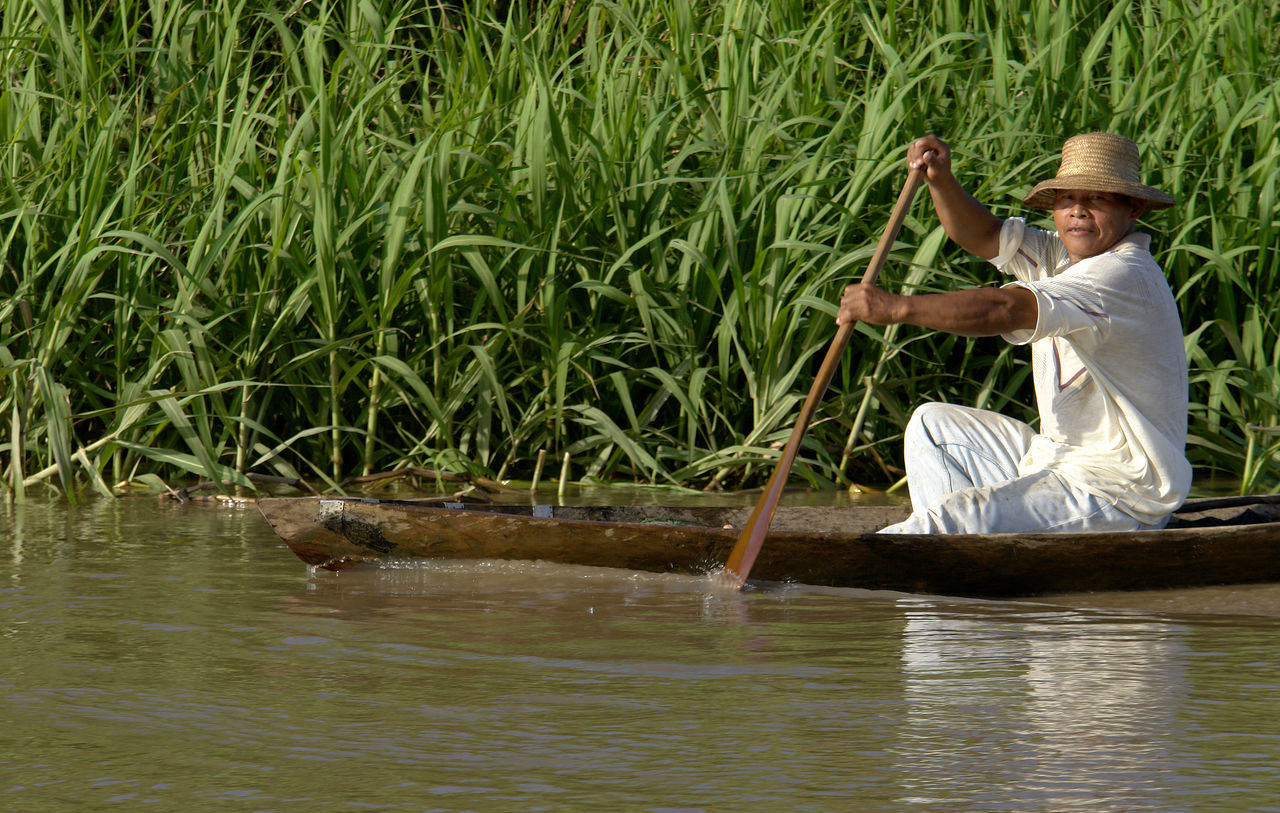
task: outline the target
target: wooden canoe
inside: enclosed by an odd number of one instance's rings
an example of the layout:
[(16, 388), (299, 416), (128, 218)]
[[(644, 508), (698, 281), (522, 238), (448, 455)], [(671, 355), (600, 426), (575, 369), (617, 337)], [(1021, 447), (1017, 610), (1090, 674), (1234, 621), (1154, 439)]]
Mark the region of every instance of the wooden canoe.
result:
[[(950, 535), (877, 535), (874, 531), (906, 516), (906, 507), (780, 507), (752, 573), (753, 579), (961, 596), (1021, 596), (1066, 592), (1143, 589), (1280, 581), (1280, 496), (1190, 500), (1164, 530), (1114, 533)], [(298, 557), (307, 564), (336, 571), (355, 564), (430, 559), (490, 559), (529, 560), (657, 572), (705, 573), (722, 567), (751, 508), (493, 506), (434, 501), (387, 501), (353, 498), (262, 498), (257, 504), (271, 525)]]

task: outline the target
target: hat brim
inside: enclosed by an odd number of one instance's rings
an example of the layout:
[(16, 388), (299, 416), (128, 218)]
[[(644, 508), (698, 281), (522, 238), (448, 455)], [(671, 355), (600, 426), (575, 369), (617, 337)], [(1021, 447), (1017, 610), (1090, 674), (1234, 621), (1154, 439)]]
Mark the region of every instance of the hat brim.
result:
[(1174, 206), (1176, 202), (1173, 197), (1153, 187), (1096, 176), (1073, 175), (1065, 177), (1058, 177), (1039, 183), (1023, 200), (1024, 204), (1033, 208), (1052, 211), (1056, 191), (1074, 189), (1122, 194), (1143, 200), (1148, 204), (1148, 209), (1160, 209)]

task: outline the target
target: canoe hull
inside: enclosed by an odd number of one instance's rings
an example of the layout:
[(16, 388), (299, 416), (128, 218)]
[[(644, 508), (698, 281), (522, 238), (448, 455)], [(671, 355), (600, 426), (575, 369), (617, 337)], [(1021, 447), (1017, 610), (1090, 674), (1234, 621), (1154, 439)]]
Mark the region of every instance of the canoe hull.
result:
[[(903, 509), (791, 509), (781, 512), (752, 570), (753, 579), (961, 596), (1019, 596), (1065, 592), (1146, 589), (1280, 580), (1280, 521), (1125, 533), (948, 535), (878, 535), (872, 531), (901, 517)], [(314, 498), (260, 499), (259, 508), (292, 551), (306, 564), (336, 570), (356, 564), (423, 559), (496, 559), (529, 560), (657, 572), (707, 573), (722, 566), (738, 537), (745, 511), (700, 514), (701, 525), (679, 518), (680, 509), (656, 509), (657, 516), (617, 522), (615, 511), (608, 521), (593, 518), (589, 509), (528, 509), (485, 510), (401, 501)]]

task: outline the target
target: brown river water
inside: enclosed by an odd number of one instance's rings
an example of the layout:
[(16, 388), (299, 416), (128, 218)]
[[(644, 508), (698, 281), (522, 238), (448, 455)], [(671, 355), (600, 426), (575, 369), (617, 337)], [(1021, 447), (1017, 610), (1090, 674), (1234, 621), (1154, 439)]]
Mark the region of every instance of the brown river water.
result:
[(256, 510), (133, 498), (82, 503), (36, 502), (0, 510), (0, 810), (25, 811), (122, 809), (288, 811), (372, 810), (1235, 811), (1280, 809), (1280, 588), (1272, 586), (986, 601), (789, 585), (762, 585), (741, 594), (718, 591), (706, 579), (526, 563), (488, 562), (312, 573), (279, 542)]

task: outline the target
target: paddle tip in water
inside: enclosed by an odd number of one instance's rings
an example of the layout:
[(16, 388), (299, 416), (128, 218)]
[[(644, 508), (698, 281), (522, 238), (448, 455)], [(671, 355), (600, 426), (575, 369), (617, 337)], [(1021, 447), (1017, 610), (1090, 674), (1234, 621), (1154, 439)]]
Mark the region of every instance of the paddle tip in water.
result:
[(729, 592), (738, 591), (742, 590), (745, 584), (745, 579), (737, 573), (726, 568), (722, 568), (709, 573), (709, 579), (713, 588), (718, 591)]

